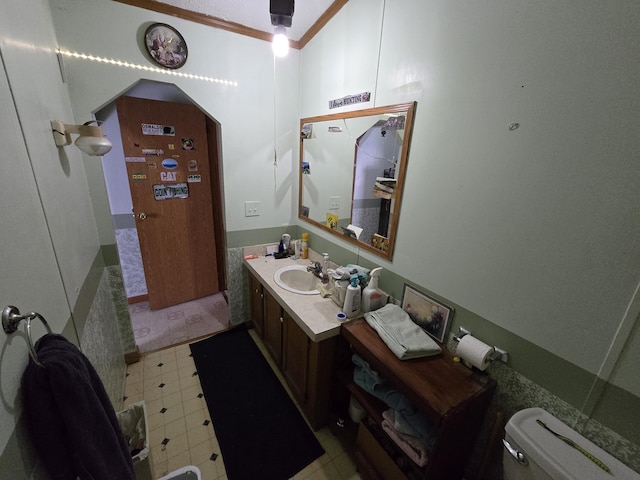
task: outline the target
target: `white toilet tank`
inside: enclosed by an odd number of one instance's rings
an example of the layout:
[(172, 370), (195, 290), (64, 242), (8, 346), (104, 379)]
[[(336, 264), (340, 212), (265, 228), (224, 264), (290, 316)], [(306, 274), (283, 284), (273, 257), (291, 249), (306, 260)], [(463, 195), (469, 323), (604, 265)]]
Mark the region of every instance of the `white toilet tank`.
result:
[[(505, 480), (640, 480), (640, 475), (622, 463), (541, 408), (531, 408), (516, 412), (506, 425), (505, 446), (503, 461)], [(610, 473), (600, 467), (577, 449), (569, 445), (539, 424), (537, 419), (558, 434), (568, 438), (607, 467)]]

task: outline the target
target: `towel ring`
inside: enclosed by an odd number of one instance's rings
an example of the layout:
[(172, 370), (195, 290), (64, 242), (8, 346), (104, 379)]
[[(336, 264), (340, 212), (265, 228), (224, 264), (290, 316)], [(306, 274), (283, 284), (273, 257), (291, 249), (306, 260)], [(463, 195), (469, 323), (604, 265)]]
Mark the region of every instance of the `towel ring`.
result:
[(9, 305), (4, 308), (2, 312), (2, 324), (5, 334), (11, 334), (18, 330), (17, 329), (19, 324), (22, 320), (26, 320), (25, 325), (25, 329), (27, 336), (29, 352), (31, 357), (35, 364), (42, 367), (42, 363), (39, 362), (32, 338), (31, 329), (31, 321), (34, 319), (39, 319), (43, 324), (48, 333), (51, 335), (52, 331), (48, 323), (43, 316), (36, 312), (32, 312), (22, 315), (17, 307)]

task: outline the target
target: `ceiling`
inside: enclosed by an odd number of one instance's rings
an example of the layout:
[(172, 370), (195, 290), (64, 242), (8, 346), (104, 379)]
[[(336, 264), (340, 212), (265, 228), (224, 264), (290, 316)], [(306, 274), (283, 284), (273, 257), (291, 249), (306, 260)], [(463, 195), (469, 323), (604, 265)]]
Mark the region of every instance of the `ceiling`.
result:
[[(231, 28), (226, 29), (263, 39), (270, 38), (273, 34), (274, 28), (271, 24), (270, 15), (270, 0), (115, 0), (120, 2), (210, 25), (223, 29), (227, 23)], [(286, 32), (291, 41), (306, 44), (305, 37), (313, 36), (348, 0), (298, 0), (295, 4), (291, 28)]]

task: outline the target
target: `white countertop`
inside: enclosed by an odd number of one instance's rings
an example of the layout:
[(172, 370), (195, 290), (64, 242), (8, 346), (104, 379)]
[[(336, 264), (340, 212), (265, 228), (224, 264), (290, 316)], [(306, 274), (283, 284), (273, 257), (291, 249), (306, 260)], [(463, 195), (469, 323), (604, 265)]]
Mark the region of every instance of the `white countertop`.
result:
[[(272, 256), (265, 256), (265, 246), (244, 248), (244, 255), (260, 255), (255, 259), (244, 260), (244, 264), (303, 330), (312, 341), (317, 342), (339, 335), (341, 322), (337, 321), (336, 316), (341, 310), (329, 297), (323, 298), (320, 294), (312, 295), (303, 295), (290, 292), (277, 285), (274, 279), (275, 272), (280, 268), (291, 265), (310, 265), (311, 259), (302, 259), (294, 260), (290, 258), (276, 259)], [(310, 257), (316, 259), (317, 254), (310, 252)]]

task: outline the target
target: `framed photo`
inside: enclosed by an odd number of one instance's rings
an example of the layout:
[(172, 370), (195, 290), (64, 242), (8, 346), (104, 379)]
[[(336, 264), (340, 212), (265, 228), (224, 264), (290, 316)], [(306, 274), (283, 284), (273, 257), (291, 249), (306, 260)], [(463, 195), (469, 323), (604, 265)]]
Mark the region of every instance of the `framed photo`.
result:
[(389, 240), (388, 238), (383, 236), (376, 233), (372, 235), (371, 244), (373, 247), (386, 253), (388, 251), (389, 247)]
[(439, 342), (444, 343), (454, 312), (452, 308), (438, 301), (426, 294), (415, 289), (407, 284), (404, 287), (401, 307), (417, 325)]
[(338, 219), (339, 221), (338, 215), (335, 214), (327, 211), (326, 216), (326, 226), (332, 230), (336, 230), (337, 229)]

